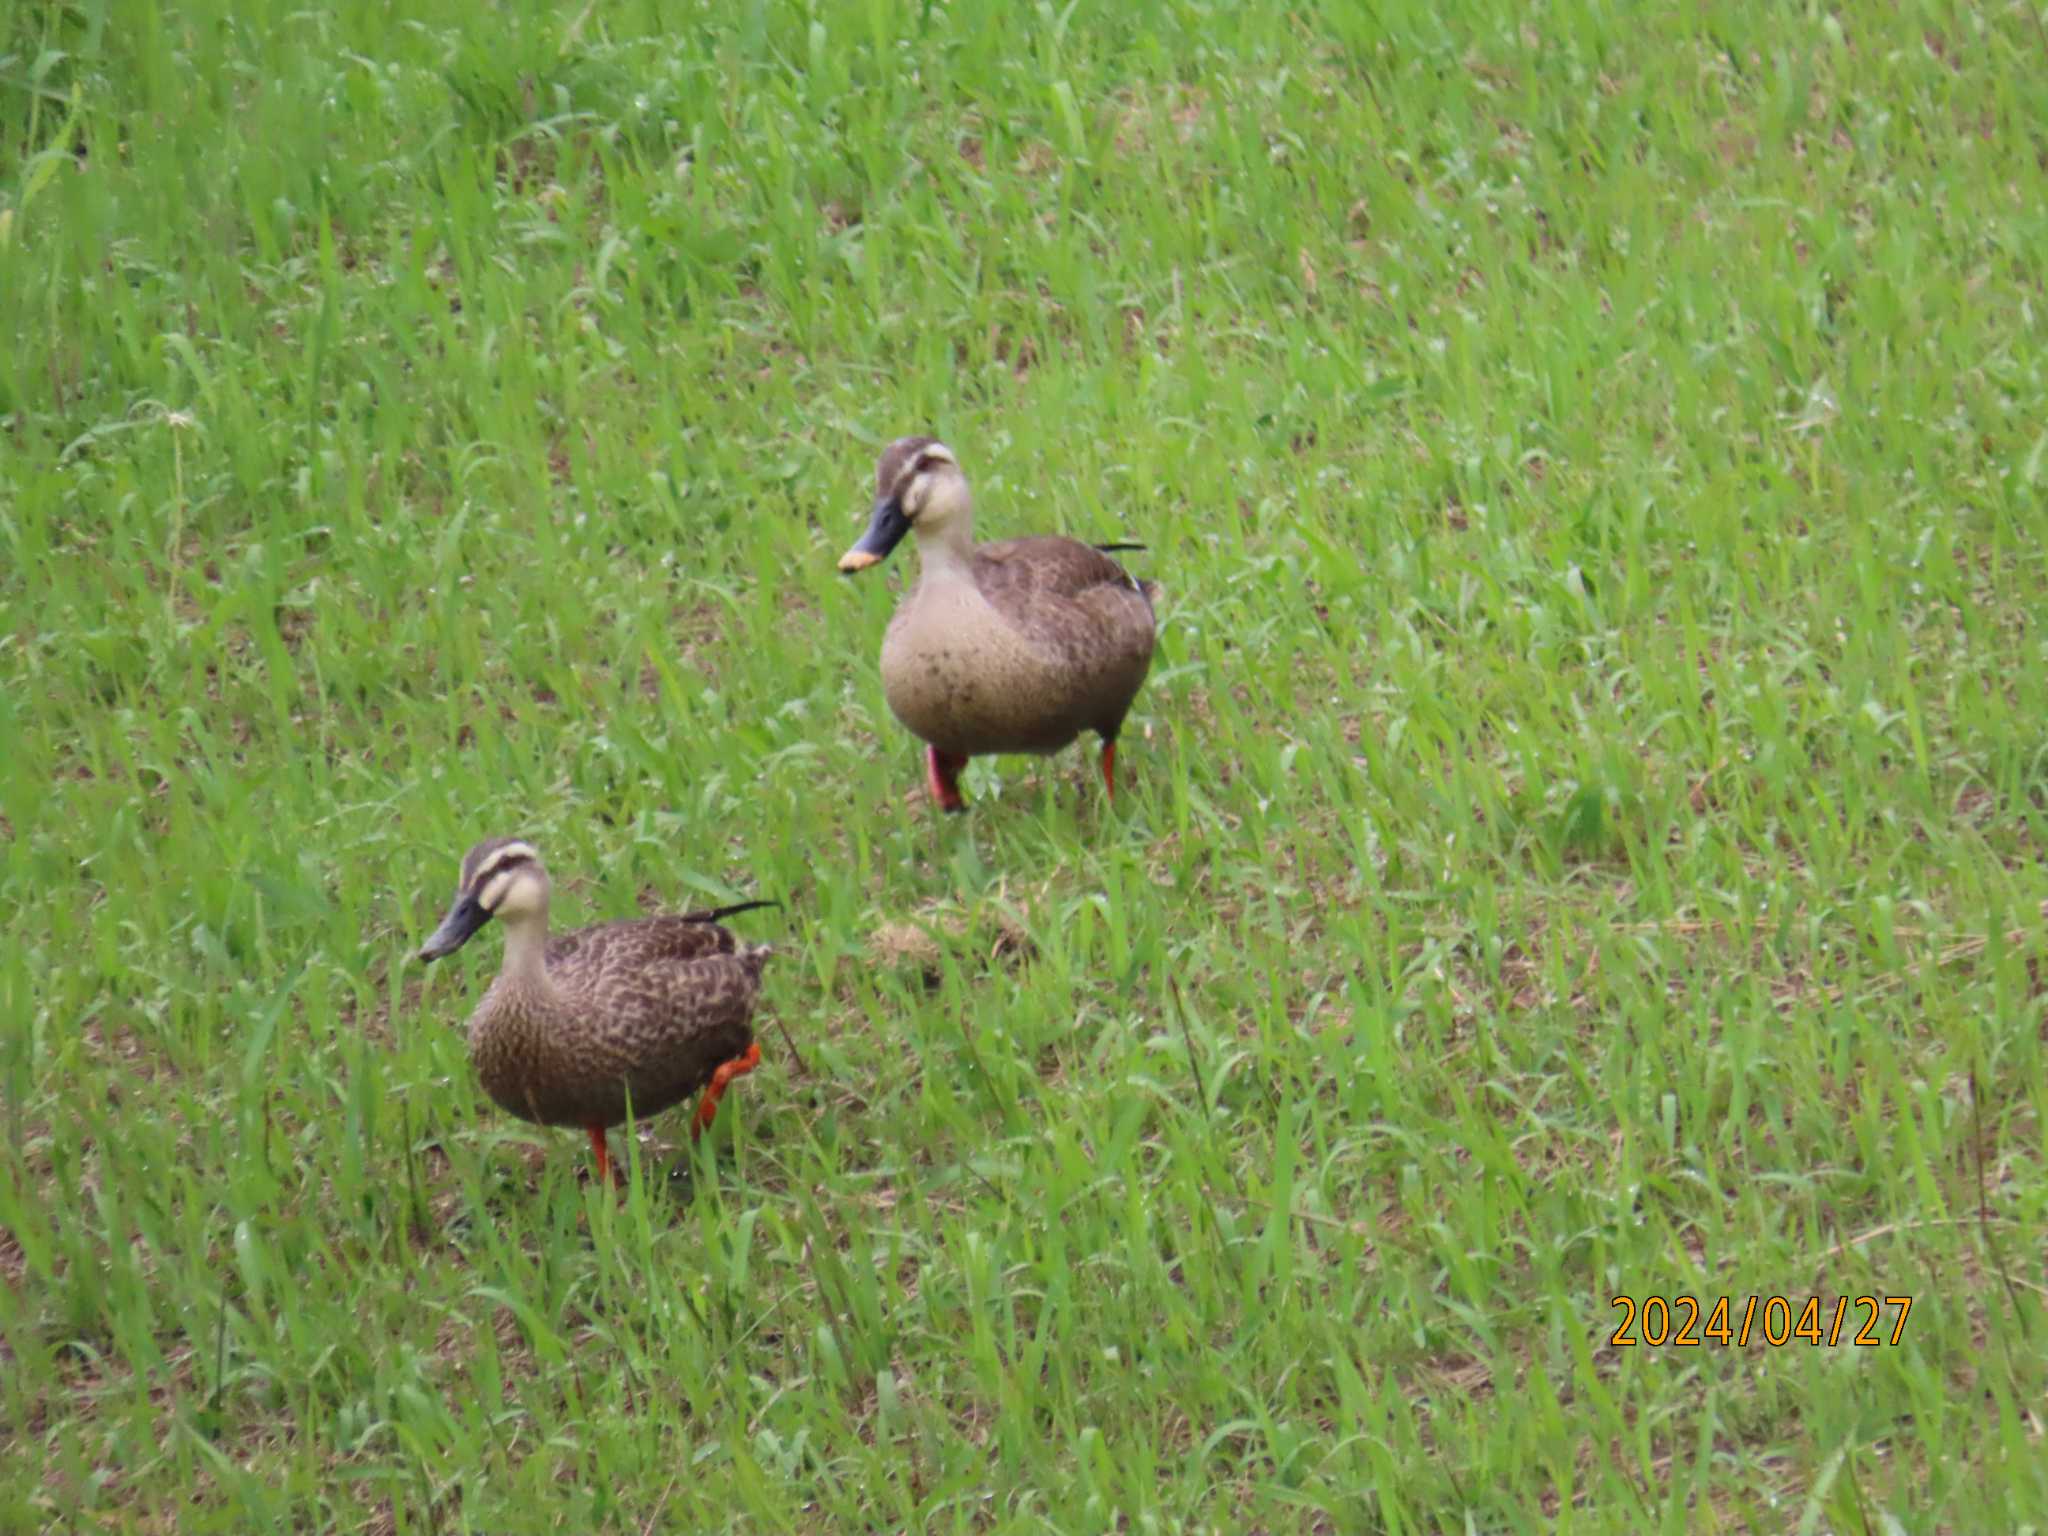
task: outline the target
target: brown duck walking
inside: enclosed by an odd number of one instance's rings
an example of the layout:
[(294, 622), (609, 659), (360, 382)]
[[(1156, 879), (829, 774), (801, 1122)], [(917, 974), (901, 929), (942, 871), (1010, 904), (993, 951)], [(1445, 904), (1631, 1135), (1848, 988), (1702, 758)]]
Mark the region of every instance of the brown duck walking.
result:
[(502, 836), (476, 844), (463, 859), (458, 893), (438, 928), (418, 953), (424, 962), (450, 955), (495, 916), (507, 930), (502, 967), (468, 1022), (470, 1055), (486, 1092), (505, 1110), (532, 1123), (586, 1128), (601, 1179), (611, 1174), (605, 1131), (628, 1117), (650, 1118), (702, 1089), (692, 1135), (709, 1126), (727, 1083), (757, 1066), (760, 1056), (750, 1023), (769, 946), (741, 944), (717, 919), (774, 902), (750, 902), (711, 911), (600, 924), (552, 936), (548, 934), (549, 877), (532, 843)]
[(841, 573), (856, 573), (880, 562), (909, 531), (916, 533), (922, 570), (888, 627), (880, 658), (885, 698), (896, 717), (927, 745), (928, 785), (943, 810), (964, 810), (957, 777), (971, 755), (1013, 752), (1052, 754), (1091, 729), (1102, 738), (1101, 769), (1107, 795), (1113, 800), (1116, 740), (1154, 650), (1156, 584), (1134, 580), (1105, 549), (1062, 537), (1032, 537), (975, 545), (969, 486), (951, 451), (932, 437), (912, 436), (891, 442), (878, 460), (876, 499), (867, 533), (838, 561)]

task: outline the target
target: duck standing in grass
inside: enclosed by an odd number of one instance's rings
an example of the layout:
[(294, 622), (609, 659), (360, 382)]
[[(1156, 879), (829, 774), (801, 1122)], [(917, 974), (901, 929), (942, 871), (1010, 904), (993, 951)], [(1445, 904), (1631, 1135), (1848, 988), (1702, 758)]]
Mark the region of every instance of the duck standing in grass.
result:
[(717, 919), (776, 903), (756, 901), (704, 912), (605, 923), (551, 936), (548, 932), (549, 877), (532, 843), (502, 836), (476, 844), (463, 859), (457, 897), (418, 955), (428, 963), (454, 952), (495, 916), (507, 931), (502, 967), (468, 1022), (470, 1055), (484, 1089), (505, 1111), (533, 1123), (586, 1129), (601, 1180), (612, 1171), (604, 1132), (628, 1117), (650, 1118), (702, 1089), (692, 1135), (708, 1127), (729, 1080), (754, 1069), (761, 1057), (750, 1022), (770, 946), (743, 944)]
[(890, 443), (877, 461), (875, 501), (867, 533), (839, 559), (839, 571), (850, 575), (881, 562), (908, 531), (917, 534), (921, 573), (889, 625), (880, 657), (885, 698), (896, 717), (927, 745), (927, 781), (934, 800), (946, 812), (965, 809), (957, 776), (974, 754), (1058, 752), (1088, 729), (1101, 736), (1101, 770), (1106, 793), (1113, 801), (1116, 742), (1127, 712), (1149, 669), (1156, 637), (1156, 584), (1134, 580), (1107, 551), (1134, 545), (1095, 546), (1062, 537), (1030, 537), (975, 545), (969, 484), (949, 448), (932, 437), (911, 436)]

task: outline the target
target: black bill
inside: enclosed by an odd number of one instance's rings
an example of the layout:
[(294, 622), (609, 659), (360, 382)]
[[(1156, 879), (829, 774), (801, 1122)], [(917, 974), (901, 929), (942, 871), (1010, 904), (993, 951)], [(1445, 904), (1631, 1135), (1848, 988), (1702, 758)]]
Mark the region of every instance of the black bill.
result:
[(838, 568), (841, 573), (851, 574), (870, 567), (884, 559), (910, 530), (911, 524), (902, 511), (900, 498), (895, 496), (879, 497), (874, 506), (869, 527), (859, 540), (839, 559)]
[(473, 896), (465, 893), (455, 900), (437, 928), (417, 953), (420, 959), (429, 962), (453, 953), (490, 920), (492, 914)]

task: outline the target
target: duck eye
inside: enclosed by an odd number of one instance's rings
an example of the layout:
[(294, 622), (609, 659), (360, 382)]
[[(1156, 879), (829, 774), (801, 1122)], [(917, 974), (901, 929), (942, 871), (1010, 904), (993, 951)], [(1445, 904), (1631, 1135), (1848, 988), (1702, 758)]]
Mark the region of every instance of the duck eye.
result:
[(915, 467), (916, 473), (928, 473), (936, 469), (943, 460), (934, 455), (925, 455), (918, 460)]

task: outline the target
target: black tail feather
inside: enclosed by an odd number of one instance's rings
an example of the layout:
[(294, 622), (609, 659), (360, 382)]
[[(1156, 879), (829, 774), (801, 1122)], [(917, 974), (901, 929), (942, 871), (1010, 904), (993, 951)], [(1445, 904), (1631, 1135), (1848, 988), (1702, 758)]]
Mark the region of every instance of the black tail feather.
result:
[(1128, 541), (1113, 542), (1096, 544), (1095, 548), (1104, 553), (1113, 553), (1127, 551), (1143, 551), (1149, 547), (1142, 542)]
[(683, 915), (684, 921), (695, 923), (715, 923), (733, 915), (757, 909), (781, 907), (780, 901), (763, 899), (743, 902), (711, 909), (690, 912)]

